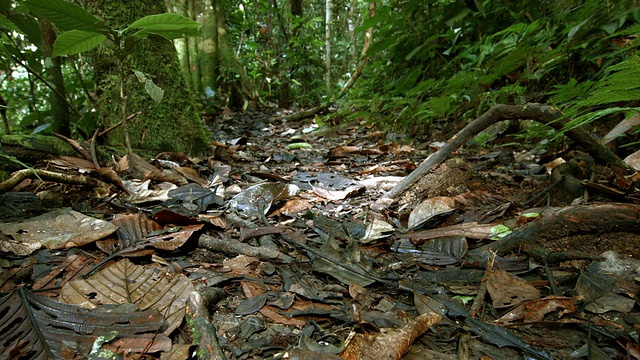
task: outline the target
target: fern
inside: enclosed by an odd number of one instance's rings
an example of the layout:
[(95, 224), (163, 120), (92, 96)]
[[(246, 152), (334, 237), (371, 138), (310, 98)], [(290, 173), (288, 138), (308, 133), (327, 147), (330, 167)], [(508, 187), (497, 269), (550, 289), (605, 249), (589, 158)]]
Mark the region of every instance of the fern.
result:
[(547, 93), (551, 96), (551, 103), (557, 106), (575, 105), (580, 102), (588, 98), (591, 91), (594, 86), (594, 82), (590, 80), (580, 83), (573, 77), (568, 83), (554, 86), (554, 90)]
[[(563, 132), (591, 123), (605, 117), (627, 112), (631, 117), (639, 112), (640, 108), (625, 106), (629, 103), (640, 100), (640, 57), (635, 56), (609, 68), (598, 82), (587, 81), (579, 84), (575, 79), (570, 80), (567, 84), (555, 86), (555, 90), (549, 92), (552, 102), (565, 108), (565, 115), (573, 119), (564, 127)], [(612, 104), (619, 105), (607, 107)]]
[(636, 56), (611, 67), (607, 72), (604, 78), (600, 81), (591, 95), (580, 104), (584, 106), (595, 106), (609, 104), (619, 102), (626, 102), (640, 100), (640, 57)]

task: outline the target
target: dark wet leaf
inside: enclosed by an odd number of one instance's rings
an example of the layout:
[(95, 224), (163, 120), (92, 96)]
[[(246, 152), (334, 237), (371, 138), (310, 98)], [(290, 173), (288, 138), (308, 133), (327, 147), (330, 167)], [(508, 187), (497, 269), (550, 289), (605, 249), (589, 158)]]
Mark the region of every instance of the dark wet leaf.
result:
[(279, 293), (278, 293), (276, 298), (268, 302), (268, 305), (274, 306), (284, 310), (290, 308), (293, 303), (295, 299), (295, 295), (293, 293), (289, 292), (281, 292)]
[(252, 297), (241, 302), (236, 309), (235, 314), (239, 316), (252, 314), (258, 312), (266, 303), (266, 295), (261, 294)]
[[(316, 259), (313, 264), (313, 270), (330, 275), (347, 285), (355, 283), (362, 286), (366, 286), (376, 281), (365, 274), (372, 274), (372, 268), (371, 261), (366, 258), (361, 252), (356, 240), (349, 241), (346, 247), (342, 248), (339, 242), (335, 240), (329, 240), (320, 248), (321, 252), (333, 261), (322, 258)], [(350, 269), (358, 269), (357, 273), (339, 265), (348, 265)]]
[(264, 329), (265, 327), (265, 321), (263, 317), (258, 317), (252, 316), (254, 317), (248, 317), (246, 320), (242, 321), (239, 327), (240, 329), (238, 336), (243, 339), (247, 339), (253, 334)]
[(466, 254), (468, 249), (468, 245), (465, 237), (445, 237), (426, 241), (423, 246), (417, 248), (407, 239), (400, 239), (393, 244), (392, 249), (400, 253), (412, 254), (414, 260), (431, 265), (448, 265), (460, 262)]
[(536, 359), (551, 360), (552, 358), (550, 354), (543, 350), (537, 350), (525, 342), (519, 337), (510, 331), (500, 326), (493, 325), (486, 323), (474, 318), (469, 317), (465, 320), (467, 324), (475, 334), (481, 337), (482, 339), (499, 347), (507, 346), (519, 349), (523, 351), (528, 355), (533, 357)]
[(209, 205), (217, 205), (219, 206), (224, 204), (224, 200), (211, 189), (205, 188), (198, 184), (191, 183), (169, 191), (168, 195), (172, 199), (163, 203), (172, 210), (181, 213), (185, 213), (189, 215), (193, 215), (205, 211)]
[[(120, 337), (133, 337), (146, 332), (156, 333), (165, 325), (164, 317), (155, 309), (144, 311), (128, 311), (124, 313), (99, 307), (91, 310), (57, 302), (49, 298), (35, 294), (24, 288), (20, 288), (0, 299), (0, 323), (4, 325), (0, 326), (0, 357), (8, 359), (10, 353), (15, 355), (20, 354), (25, 358), (34, 359), (62, 358), (60, 354), (64, 341), (76, 342), (80, 354), (88, 354), (91, 345), (98, 336), (108, 334), (112, 331), (117, 331)], [(163, 334), (157, 336), (164, 338)]]

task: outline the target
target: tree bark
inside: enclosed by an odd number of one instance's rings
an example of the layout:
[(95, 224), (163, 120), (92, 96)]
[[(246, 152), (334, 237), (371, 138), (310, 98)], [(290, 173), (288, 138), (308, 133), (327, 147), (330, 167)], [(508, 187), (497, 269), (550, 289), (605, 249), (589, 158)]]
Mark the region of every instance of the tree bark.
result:
[(66, 100), (64, 97), (66, 93), (66, 89), (61, 69), (62, 59), (61, 57), (52, 58), (53, 48), (57, 35), (52, 23), (48, 20), (44, 19), (39, 19), (42, 35), (42, 43), (41, 49), (43, 53), (43, 57), (48, 59), (45, 63), (45, 76), (50, 84), (57, 91), (50, 91), (49, 102), (53, 119), (52, 131), (66, 136), (70, 136), (70, 115)]

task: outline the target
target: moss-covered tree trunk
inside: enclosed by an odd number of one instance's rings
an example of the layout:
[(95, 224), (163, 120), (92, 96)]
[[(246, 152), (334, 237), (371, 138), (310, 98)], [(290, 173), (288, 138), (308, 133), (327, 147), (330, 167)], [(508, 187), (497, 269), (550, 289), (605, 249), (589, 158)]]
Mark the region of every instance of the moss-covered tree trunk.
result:
[[(140, 111), (140, 115), (129, 121), (127, 127), (133, 148), (161, 151), (180, 151), (192, 154), (200, 154), (208, 148), (208, 135), (200, 119), (192, 91), (188, 88), (180, 70), (176, 50), (169, 41), (161, 42), (144, 40), (135, 45), (135, 51), (125, 61), (124, 70), (125, 78), (124, 93), (127, 98), (126, 107), (128, 114)], [(92, 59), (98, 91), (99, 104), (109, 125), (122, 121), (122, 109), (123, 103), (120, 98), (120, 66), (112, 47), (104, 46), (93, 52)], [(89, 10), (103, 19), (110, 25), (123, 30), (127, 25), (144, 16), (166, 12), (166, 4), (161, 0), (90, 0), (88, 6)], [(160, 87), (164, 90), (164, 97), (159, 104), (155, 103), (145, 91), (143, 86), (132, 73), (133, 69), (144, 72)], [(109, 134), (109, 142), (113, 144), (125, 144), (125, 128), (121, 127)]]

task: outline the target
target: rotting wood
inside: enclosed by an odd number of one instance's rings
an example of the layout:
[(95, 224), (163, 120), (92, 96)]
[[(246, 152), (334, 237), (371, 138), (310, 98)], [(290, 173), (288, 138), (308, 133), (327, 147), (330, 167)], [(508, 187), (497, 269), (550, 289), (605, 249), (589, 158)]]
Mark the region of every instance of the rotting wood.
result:
[[(616, 203), (609, 203), (605, 204), (585, 205), (570, 206), (562, 208), (548, 216), (543, 216), (515, 230), (502, 239), (487, 246), (471, 250), (466, 257), (465, 262), (482, 266), (486, 263), (490, 253), (495, 253), (502, 256), (518, 251), (523, 251), (543, 261), (548, 261), (550, 256), (563, 252), (571, 253), (575, 248), (561, 249), (556, 249), (548, 245), (553, 241), (569, 236), (575, 236), (589, 234), (598, 235), (615, 232), (623, 232), (636, 233), (640, 231), (640, 207), (632, 204)], [(636, 247), (632, 244), (621, 244), (630, 247)]]
[[(421, 163), (419, 167), (401, 181), (391, 190), (383, 195), (371, 205), (372, 210), (379, 211), (390, 206), (397, 198), (431, 170), (444, 162), (454, 150), (460, 147), (473, 137), (489, 126), (500, 121), (509, 120), (533, 120), (550, 126), (559, 131), (563, 129), (567, 122), (559, 110), (551, 106), (540, 104), (529, 104), (522, 106), (499, 104), (493, 106), (481, 116), (471, 122), (450, 139), (447, 143)], [(611, 151), (600, 143), (592, 136), (581, 128), (575, 128), (565, 132), (566, 136), (575, 142), (591, 155), (595, 160), (603, 165), (617, 167), (631, 174), (633, 170)]]
[(94, 188), (100, 188), (107, 189), (108, 185), (104, 182), (94, 178), (78, 175), (73, 175), (63, 174), (44, 170), (28, 169), (25, 169), (14, 172), (10, 178), (0, 184), (0, 194), (9, 191), (16, 186), (23, 180), (29, 178), (38, 178), (42, 180), (52, 181), (71, 184), (88, 186)]
[(190, 327), (193, 332), (193, 336), (197, 343), (198, 349), (196, 353), (199, 359), (206, 359), (225, 360), (227, 359), (218, 342), (216, 327), (211, 323), (206, 301), (200, 293), (196, 291), (191, 293), (186, 304), (186, 314)]

